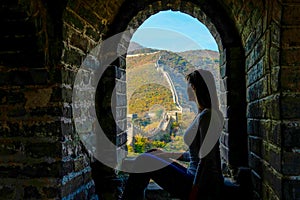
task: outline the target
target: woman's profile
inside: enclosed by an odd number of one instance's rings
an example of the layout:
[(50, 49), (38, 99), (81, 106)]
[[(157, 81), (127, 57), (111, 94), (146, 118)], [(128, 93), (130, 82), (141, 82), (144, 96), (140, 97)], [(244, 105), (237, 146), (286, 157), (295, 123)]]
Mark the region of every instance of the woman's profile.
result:
[[(165, 163), (165, 167), (155, 170), (142, 173), (130, 173), (122, 198), (125, 200), (135, 200), (144, 199), (144, 190), (151, 179), (172, 195), (182, 199), (187, 199), (191, 200), (198, 199), (210, 199), (215, 200), (220, 199), (221, 189), (224, 180), (222, 175), (219, 145), (218, 139), (222, 130), (223, 122), (223, 117), (219, 109), (218, 101), (215, 83), (213, 76), (209, 71), (203, 70), (196, 70), (186, 76), (188, 85), (187, 90), (190, 101), (195, 101), (198, 107), (198, 112), (195, 118), (186, 131), (184, 135), (184, 140), (188, 147), (188, 151), (184, 153), (166, 152), (155, 149), (142, 154), (137, 157), (133, 164), (133, 168), (137, 167), (142, 163)], [(171, 159), (185, 160), (189, 162), (187, 169)]]

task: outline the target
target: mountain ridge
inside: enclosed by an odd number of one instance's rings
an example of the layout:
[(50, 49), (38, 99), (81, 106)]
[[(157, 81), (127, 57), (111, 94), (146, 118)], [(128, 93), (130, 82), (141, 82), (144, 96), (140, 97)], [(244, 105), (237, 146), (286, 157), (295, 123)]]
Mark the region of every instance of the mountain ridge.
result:
[[(148, 99), (144, 99), (143, 102), (138, 102), (137, 99), (143, 98), (139, 95), (133, 95), (134, 91), (139, 92), (144, 92), (145, 97), (150, 93), (150, 89), (155, 89), (152, 87), (142, 87), (141, 90), (136, 90), (144, 84), (152, 82), (156, 82), (166, 86), (168, 85), (164, 83), (163, 79), (164, 78), (157, 74), (150, 74), (150, 69), (157, 71), (157, 67), (159, 66), (163, 67), (163, 70), (169, 74), (178, 93), (180, 103), (183, 107), (193, 109), (189, 104), (186, 92), (186, 86), (185, 75), (194, 70), (200, 68), (208, 70), (210, 69), (216, 78), (219, 65), (219, 53), (211, 50), (191, 50), (179, 53), (175, 53), (167, 50), (157, 50), (145, 51), (149, 49), (147, 48), (135, 50), (133, 56), (128, 56), (126, 60), (127, 64), (128, 90), (128, 97), (132, 98), (128, 102), (130, 112), (139, 110), (137, 108), (145, 107), (145, 105), (141, 106), (140, 104), (145, 102), (149, 103)], [(167, 97), (165, 92), (162, 92), (162, 94), (167, 101), (169, 109), (171, 104), (172, 97)], [(151, 81), (156, 75), (158, 79)], [(144, 112), (147, 111), (143, 109)]]

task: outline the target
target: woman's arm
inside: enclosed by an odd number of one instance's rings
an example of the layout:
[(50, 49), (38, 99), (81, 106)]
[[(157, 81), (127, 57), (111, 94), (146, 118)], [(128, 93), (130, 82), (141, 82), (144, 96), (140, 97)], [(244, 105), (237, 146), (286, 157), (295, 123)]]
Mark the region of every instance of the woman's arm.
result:
[(176, 155), (174, 157), (174, 159), (176, 159), (180, 161), (189, 162), (190, 160), (190, 156), (189, 151), (185, 151), (187, 152), (175, 152), (172, 154)]
[[(200, 158), (198, 164), (194, 180), (194, 185), (196, 185), (199, 187), (201, 187), (201, 185), (204, 185), (206, 180), (205, 179), (206, 172), (205, 172), (207, 169), (206, 163), (207, 164), (205, 156), (204, 158), (201, 158), (200, 155), (201, 155), (200, 151), (198, 157)], [(208, 128), (210, 123), (210, 119), (211, 117), (210, 112), (205, 112), (201, 117), (199, 121), (199, 128), (200, 150), (201, 152), (201, 147), (204, 140), (206, 136)]]
[(154, 149), (150, 151), (147, 152), (150, 153), (151, 153), (159, 157), (165, 158), (169, 158), (178, 160), (188, 162), (189, 160), (189, 154), (188, 150), (187, 152), (166, 152), (162, 150), (158, 149)]

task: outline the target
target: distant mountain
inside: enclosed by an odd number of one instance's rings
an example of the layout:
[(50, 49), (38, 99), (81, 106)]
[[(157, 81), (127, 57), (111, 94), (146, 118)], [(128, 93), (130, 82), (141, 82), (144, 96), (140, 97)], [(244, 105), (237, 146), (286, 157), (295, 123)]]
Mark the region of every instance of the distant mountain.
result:
[(128, 49), (128, 52), (131, 52), (136, 50), (146, 48), (144, 47), (138, 43), (134, 42), (130, 42)]
[(215, 51), (207, 50), (189, 50), (191, 51), (187, 51), (178, 53), (181, 57), (185, 59), (192, 65), (197, 68), (201, 67), (200, 68), (209, 70), (212, 68), (220, 67), (219, 66), (219, 53)]
[(155, 49), (149, 48), (142, 48), (144, 49), (139, 49), (128, 52), (127, 55), (132, 55), (143, 54), (154, 53), (160, 51)]
[(143, 54), (149, 53), (153, 53), (159, 51), (159, 50), (151, 48), (148, 48), (141, 45), (135, 42), (131, 42), (128, 48), (127, 55)]

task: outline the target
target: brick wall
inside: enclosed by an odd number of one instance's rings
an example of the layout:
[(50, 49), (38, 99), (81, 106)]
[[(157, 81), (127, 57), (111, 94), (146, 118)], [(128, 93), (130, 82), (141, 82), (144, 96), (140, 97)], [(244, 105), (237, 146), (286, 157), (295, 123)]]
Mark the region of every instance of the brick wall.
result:
[(299, 34), (300, 22), (298, 16), (300, 9), (300, 4), (292, 1), (283, 1), (282, 4), (281, 31), (281, 37), (280, 46), (282, 50), (280, 54), (280, 73), (277, 77), (281, 88), (281, 113), (282, 119), (281, 142), (281, 151), (282, 155), (281, 166), (281, 172), (283, 176), (282, 181), (282, 199), (300, 199), (300, 183), (299, 179), (300, 171), (300, 138), (300, 116), (299, 112), (300, 108), (299, 101), (300, 103), (299, 84), (300, 67), (299, 49), (300, 39)]
[[(11, 199), (54, 198), (60, 196), (61, 176), (62, 171), (61, 164), (61, 118), (63, 111), (60, 105), (60, 95), (56, 95), (60, 88), (54, 83), (58, 80), (52, 77), (60, 74), (49, 65), (45, 65), (48, 53), (46, 50), (45, 28), (38, 23), (43, 21), (44, 9), (37, 13), (36, 7), (42, 6), (38, 3), (30, 6), (26, 4), (20, 5), (18, 1), (1, 1), (1, 25), (4, 27), (0, 35), (1, 44), (0, 69), (0, 91), (1, 96), (0, 115), (0, 141), (1, 145), (0, 150), (0, 177), (0, 199)], [(26, 7), (31, 9), (26, 10)]]
[[(3, 0), (0, 8), (1, 22), (5, 29), (0, 32), (0, 123), (0, 177), (0, 198), (10, 199), (51, 198), (72, 198), (91, 199), (96, 198), (96, 190), (99, 198), (116, 198), (117, 184), (114, 171), (98, 162), (91, 162), (88, 150), (82, 144), (73, 119), (78, 113), (72, 102), (74, 81), (82, 64), (86, 64), (90, 67), (99, 67), (100, 60), (97, 47), (106, 39), (119, 32), (136, 28), (149, 16), (159, 11), (168, 9), (179, 10), (198, 18), (211, 30), (219, 46), (221, 73), (224, 83), (222, 108), (225, 114), (225, 127), (221, 138), (223, 159), (234, 172), (238, 167), (249, 165), (252, 170), (252, 180), (254, 188), (254, 199), (299, 199), (299, 176), (300, 172), (299, 153), (299, 42), (299, 3), (295, 0), (261, 0), (238, 1), (234, 0), (193, 2), (173, 1), (141, 1), (134, 3), (127, 1), (63, 1)], [(84, 100), (86, 108), (82, 114), (95, 117), (81, 122), (83, 133), (89, 134), (92, 124), (96, 119), (92, 108), (96, 106), (98, 119), (117, 148), (111, 152), (115, 163), (124, 157), (126, 134), (126, 105), (125, 58), (122, 52), (110, 66), (99, 84), (92, 81), (93, 71), (88, 69), (84, 73), (83, 83), (88, 85), (92, 82)], [(114, 108), (105, 95), (111, 96), (113, 92)], [(126, 52), (127, 40), (119, 48)]]
[[(299, 157), (297, 148), (291, 140), (286, 140), (292, 135), (297, 142), (297, 127), (299, 116), (297, 116), (299, 108), (297, 104), (297, 90), (294, 88), (298, 81), (294, 72), (292, 76), (295, 83), (291, 84), (291, 69), (296, 71), (294, 67), (288, 67), (284, 60), (293, 60), (284, 53), (288, 52), (292, 54), (298, 52), (292, 46), (297, 46), (297, 41), (287, 34), (291, 34), (290, 27), (297, 29), (294, 12), (296, 12), (298, 6), (292, 2), (288, 3), (277, 1), (249, 1), (243, 6), (232, 0), (231, 4), (234, 8), (231, 11), (241, 35), (245, 50), (246, 61), (247, 109), (247, 125), (249, 152), (249, 164), (253, 171), (252, 176), (255, 195), (255, 199), (295, 199), (299, 198), (299, 183), (295, 180), (299, 173), (293, 169), (299, 168), (299, 163), (296, 161)], [(288, 15), (285, 8), (289, 8)], [(285, 82), (288, 78), (289, 85)], [(290, 133), (289, 137), (286, 133)]]

